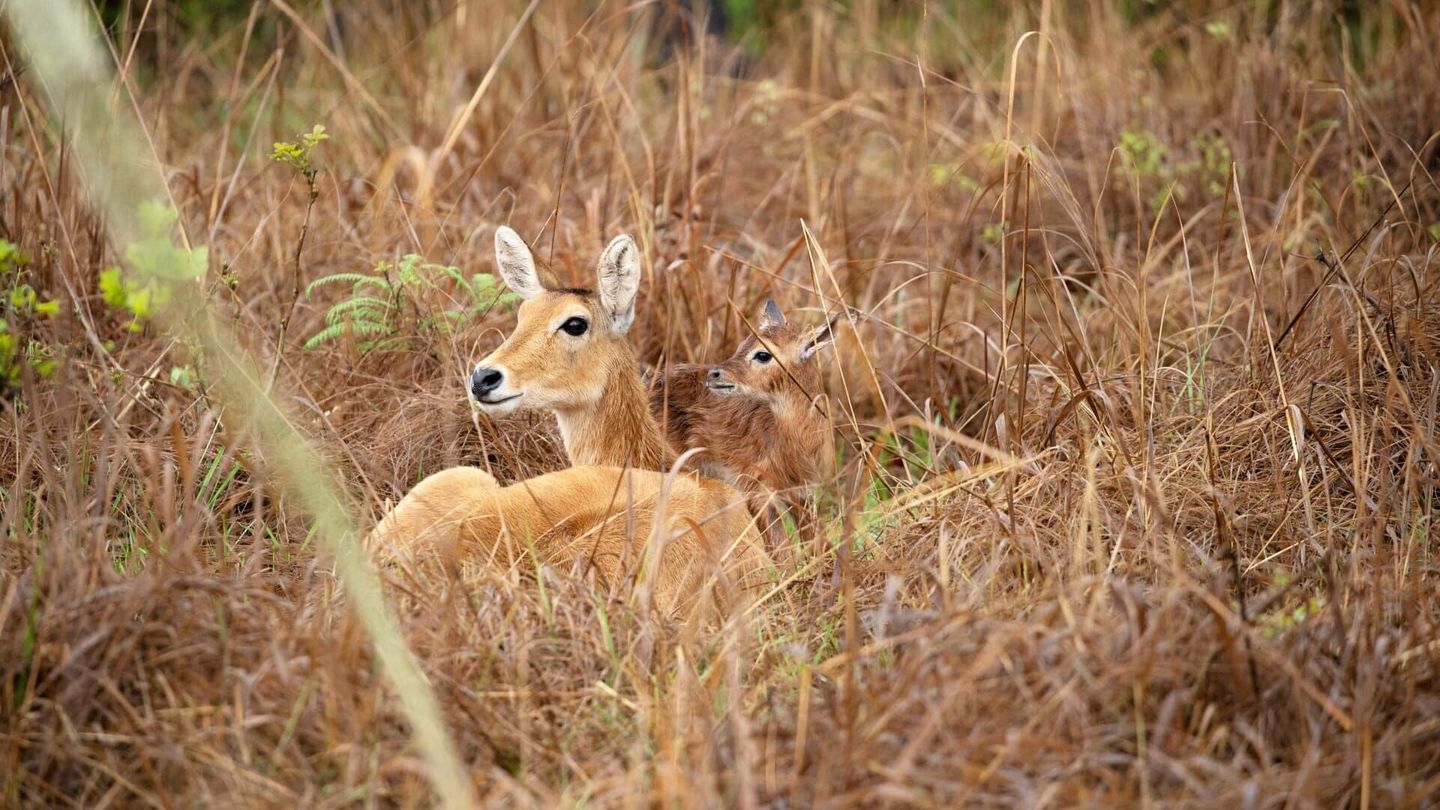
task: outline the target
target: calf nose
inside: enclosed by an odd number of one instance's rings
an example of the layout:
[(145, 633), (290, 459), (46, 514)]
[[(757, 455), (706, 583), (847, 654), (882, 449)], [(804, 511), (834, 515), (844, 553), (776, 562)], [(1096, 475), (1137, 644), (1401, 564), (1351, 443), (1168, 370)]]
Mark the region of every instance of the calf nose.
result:
[(504, 379), (503, 374), (499, 369), (491, 368), (479, 368), (472, 374), (471, 387), (471, 393), (478, 400), (483, 400), (485, 396), (499, 387)]
[(709, 380), (718, 381), (721, 377), (721, 370), (717, 367), (713, 367), (708, 372), (707, 376)]

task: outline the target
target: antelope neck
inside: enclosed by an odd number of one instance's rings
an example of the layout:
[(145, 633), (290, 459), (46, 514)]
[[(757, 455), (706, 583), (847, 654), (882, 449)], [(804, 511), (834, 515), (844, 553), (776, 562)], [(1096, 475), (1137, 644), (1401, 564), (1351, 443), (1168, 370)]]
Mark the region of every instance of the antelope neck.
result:
[(586, 407), (556, 411), (557, 421), (571, 465), (599, 465), (663, 471), (668, 463), (668, 447), (649, 409), (648, 399), (637, 371), (634, 355), (627, 350), (608, 370), (606, 387), (599, 401)]

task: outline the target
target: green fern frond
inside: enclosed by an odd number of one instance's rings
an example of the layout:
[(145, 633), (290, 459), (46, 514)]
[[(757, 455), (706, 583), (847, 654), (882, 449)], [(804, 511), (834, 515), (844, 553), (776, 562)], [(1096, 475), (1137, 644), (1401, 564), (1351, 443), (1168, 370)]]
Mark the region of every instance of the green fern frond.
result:
[(357, 291), (364, 287), (372, 287), (389, 292), (391, 285), (384, 277), (351, 272), (342, 272), (321, 277), (311, 282), (305, 289), (305, 296), (310, 297), (315, 290), (323, 286), (346, 282), (353, 284)]
[(439, 266), (439, 271), (456, 282), (459, 286), (469, 288), (469, 282), (457, 267), (451, 266)]
[(334, 323), (322, 329), (318, 332), (310, 337), (303, 345), (305, 350), (310, 350), (336, 339), (340, 337), (344, 332), (346, 327), (346, 323)]
[(362, 353), (368, 353), (372, 351), (391, 352), (403, 347), (404, 342), (403, 338), (395, 337), (389, 337), (378, 340), (362, 342), (357, 346)]
[(421, 271), (426, 267), (421, 256), (411, 253), (404, 256), (397, 266), (397, 283), (404, 287), (415, 286), (422, 281)]
[[(427, 262), (420, 254), (409, 253), (396, 263), (378, 262), (371, 273), (346, 272), (331, 274), (315, 280), (305, 288), (307, 298), (320, 288), (346, 282), (353, 288), (350, 297), (331, 305), (324, 315), (325, 326), (303, 344), (309, 349), (329, 343), (346, 334), (380, 338), (356, 344), (361, 352), (392, 351), (404, 348), (407, 338), (397, 332), (449, 335), (495, 307), (514, 309), (520, 299), (491, 274), (465, 274), (458, 267)], [(451, 307), (439, 307), (427, 297), (441, 296), (449, 300)], [(407, 302), (423, 315), (411, 326)], [(448, 277), (458, 289), (452, 294), (443, 281)]]
[(365, 320), (356, 320), (348, 322), (350, 332), (356, 335), (386, 335), (393, 334), (394, 330), (391, 324)]
[(350, 316), (372, 320), (381, 321), (388, 319), (395, 308), (391, 301), (370, 296), (357, 296), (337, 303), (329, 308), (326, 315), (326, 323), (333, 323), (344, 317)]
[[(332, 342), (347, 334), (356, 336), (391, 335), (395, 330), (387, 323), (372, 320), (356, 319), (345, 319), (334, 322), (322, 329), (310, 338), (303, 344), (305, 349), (313, 349), (326, 343)], [(375, 343), (372, 341), (361, 344), (362, 351), (365, 346)]]

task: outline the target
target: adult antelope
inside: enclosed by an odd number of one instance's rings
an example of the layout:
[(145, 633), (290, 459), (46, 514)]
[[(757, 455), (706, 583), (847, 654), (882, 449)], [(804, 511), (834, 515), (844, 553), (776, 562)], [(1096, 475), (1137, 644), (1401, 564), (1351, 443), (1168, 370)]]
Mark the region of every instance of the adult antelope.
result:
[(495, 416), (523, 407), (554, 411), (573, 467), (502, 487), (484, 470), (458, 466), (423, 479), (376, 527), (369, 542), (375, 547), (402, 554), (437, 552), (448, 558), (486, 558), (512, 565), (527, 547), (543, 562), (594, 570), (611, 588), (648, 570), (636, 581), (647, 582), (661, 611), (686, 611), (719, 573), (733, 574), (739, 585), (755, 584), (766, 562), (755, 522), (744, 497), (722, 482), (692, 473), (669, 475), (655, 470), (673, 457), (649, 412), (634, 356), (624, 337), (632, 322), (640, 274), (638, 251), (630, 236), (617, 237), (603, 252), (598, 266), (598, 291), (545, 288), (540, 282), (530, 251), (514, 231), (502, 226), (495, 237), (501, 276), (522, 299), (514, 333), (476, 367), (470, 389), (480, 408)]

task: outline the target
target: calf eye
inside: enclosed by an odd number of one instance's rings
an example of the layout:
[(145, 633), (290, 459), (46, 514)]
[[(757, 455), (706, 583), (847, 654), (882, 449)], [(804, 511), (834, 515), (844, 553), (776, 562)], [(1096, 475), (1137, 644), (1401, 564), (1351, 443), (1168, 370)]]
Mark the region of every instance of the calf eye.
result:
[(585, 319), (578, 317), (571, 317), (562, 324), (560, 329), (569, 335), (578, 337), (586, 333), (588, 327), (588, 323)]
[(769, 352), (763, 351), (757, 351), (752, 357), (753, 360), (762, 364), (768, 363), (772, 360), (772, 356)]

